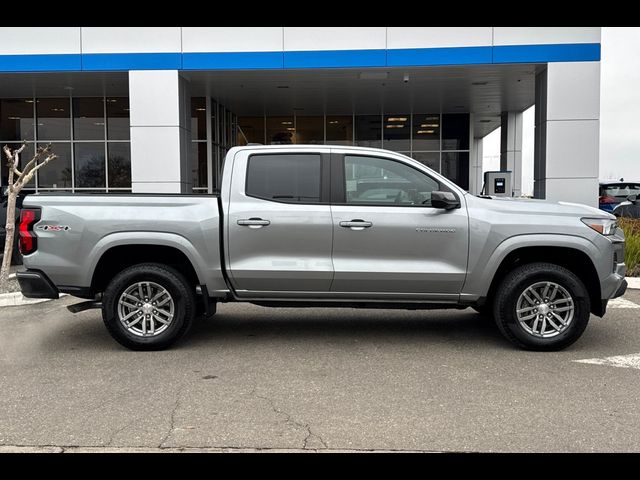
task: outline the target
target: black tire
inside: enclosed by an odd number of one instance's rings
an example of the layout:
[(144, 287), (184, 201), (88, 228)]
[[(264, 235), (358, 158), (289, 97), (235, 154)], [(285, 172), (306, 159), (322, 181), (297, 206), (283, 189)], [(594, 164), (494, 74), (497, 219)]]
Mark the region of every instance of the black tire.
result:
[[(195, 311), (195, 290), (180, 272), (165, 265), (154, 263), (143, 263), (126, 268), (115, 276), (104, 291), (102, 299), (103, 303), (102, 308), (103, 320), (107, 329), (113, 338), (122, 345), (132, 350), (162, 350), (170, 346), (188, 332), (192, 324)], [(139, 336), (129, 332), (121, 322), (118, 315), (118, 302), (123, 292), (132, 285), (144, 281), (154, 282), (167, 290), (174, 302), (174, 315), (168, 328), (154, 336)]]
[[(582, 282), (577, 276), (567, 269), (555, 264), (539, 262), (527, 264), (517, 267), (506, 275), (496, 292), (494, 300), (494, 319), (500, 331), (507, 339), (520, 348), (539, 351), (555, 351), (563, 349), (574, 343), (583, 333), (588, 323), (590, 316), (590, 299), (587, 290)], [(574, 316), (568, 327), (554, 337), (546, 338), (535, 336), (525, 330), (518, 321), (516, 315), (516, 306), (518, 298), (528, 287), (538, 282), (551, 281), (563, 287), (572, 298), (574, 306)]]

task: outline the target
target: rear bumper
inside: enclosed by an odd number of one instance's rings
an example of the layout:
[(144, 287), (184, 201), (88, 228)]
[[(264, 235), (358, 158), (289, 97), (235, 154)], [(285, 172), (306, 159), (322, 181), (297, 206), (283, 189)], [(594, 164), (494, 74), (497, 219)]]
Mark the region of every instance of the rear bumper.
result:
[(44, 273), (36, 270), (27, 270), (22, 272), (17, 272), (16, 276), (22, 293), (26, 298), (42, 298), (55, 299), (59, 298), (59, 291)]

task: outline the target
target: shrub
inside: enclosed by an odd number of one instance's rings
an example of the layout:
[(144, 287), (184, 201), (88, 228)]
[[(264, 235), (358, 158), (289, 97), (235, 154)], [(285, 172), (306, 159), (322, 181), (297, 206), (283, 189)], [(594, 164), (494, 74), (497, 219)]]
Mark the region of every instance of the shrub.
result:
[(625, 235), (625, 261), (628, 276), (640, 276), (640, 219), (621, 218), (617, 221), (623, 230)]

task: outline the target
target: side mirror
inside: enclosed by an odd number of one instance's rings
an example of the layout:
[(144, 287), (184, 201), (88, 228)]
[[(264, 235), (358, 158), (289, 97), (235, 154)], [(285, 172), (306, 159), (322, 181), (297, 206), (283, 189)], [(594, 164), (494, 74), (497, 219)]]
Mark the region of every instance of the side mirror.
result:
[(438, 191), (432, 191), (431, 194), (431, 206), (435, 208), (440, 208), (448, 210), (460, 207), (460, 202), (452, 192)]
[(627, 196), (627, 201), (628, 201), (635, 205), (637, 201), (637, 196), (636, 194), (632, 194), (632, 195)]

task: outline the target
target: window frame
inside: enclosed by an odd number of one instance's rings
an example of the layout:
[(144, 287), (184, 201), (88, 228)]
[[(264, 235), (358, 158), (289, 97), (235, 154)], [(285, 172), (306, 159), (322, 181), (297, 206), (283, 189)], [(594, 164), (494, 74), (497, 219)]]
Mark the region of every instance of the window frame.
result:
[(440, 180), (417, 168), (409, 164), (398, 159), (382, 155), (359, 153), (332, 153), (331, 163), (332, 171), (336, 173), (331, 177), (331, 204), (339, 206), (375, 207), (414, 208), (424, 208), (437, 209), (430, 205), (410, 205), (382, 203), (359, 203), (346, 201), (346, 179), (345, 175), (346, 161), (346, 156), (355, 157), (374, 158), (398, 163), (419, 173), (429, 178), (438, 184), (438, 190), (433, 191), (444, 191), (453, 193), (457, 200), (460, 201), (459, 195)]
[[(247, 158), (243, 192), (245, 196), (270, 202), (293, 205), (329, 205), (330, 201), (331, 171), (330, 158), (330, 154), (325, 152), (291, 151), (292, 152), (270, 153), (250, 153)], [(253, 194), (247, 192), (250, 164), (253, 157), (264, 156), (277, 156), (307, 155), (320, 156), (320, 184), (319, 186), (320, 200), (316, 202), (306, 201), (293, 201), (285, 199), (278, 199), (268, 198)]]

